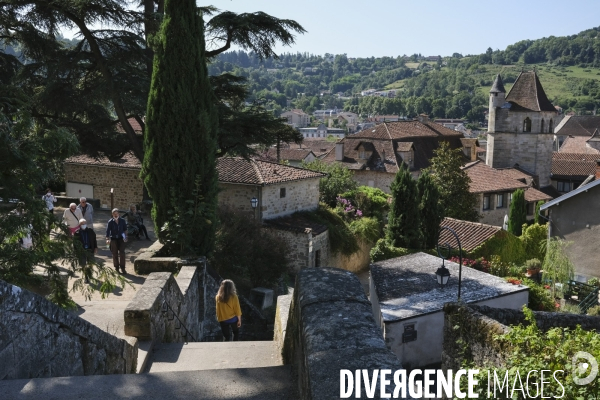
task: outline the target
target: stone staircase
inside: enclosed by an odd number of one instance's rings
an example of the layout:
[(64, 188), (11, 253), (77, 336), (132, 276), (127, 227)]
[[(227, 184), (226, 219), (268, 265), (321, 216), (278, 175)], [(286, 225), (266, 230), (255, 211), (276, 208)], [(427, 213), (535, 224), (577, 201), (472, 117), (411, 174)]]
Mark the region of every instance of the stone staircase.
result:
[(250, 342), (207, 342), (158, 344), (150, 351), (144, 374), (85, 376), (21, 380), (0, 381), (1, 399), (143, 399), (167, 399), (192, 398), (212, 400), (223, 399), (288, 399), (293, 400), (298, 399), (298, 385), (289, 365), (283, 365), (272, 341)]

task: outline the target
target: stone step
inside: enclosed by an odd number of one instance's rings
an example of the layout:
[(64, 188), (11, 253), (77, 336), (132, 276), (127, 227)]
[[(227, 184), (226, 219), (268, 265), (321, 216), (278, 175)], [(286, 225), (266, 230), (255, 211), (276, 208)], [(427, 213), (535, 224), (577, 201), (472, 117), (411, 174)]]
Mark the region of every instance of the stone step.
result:
[(82, 399), (95, 400), (118, 399), (189, 399), (222, 400), (232, 399), (245, 400), (276, 400), (283, 399), (298, 400), (297, 381), (292, 375), (290, 366), (278, 366), (276, 367), (232, 369), (226, 370), (184, 371), (140, 374), (89, 376), (0, 381), (0, 396), (3, 400), (24, 399), (52, 399), (69, 400)]
[(150, 373), (176, 371), (189, 371), (244, 368), (256, 368), (278, 366), (282, 365), (281, 359), (272, 341), (241, 341), (239, 342), (194, 342), (186, 344), (180, 343), (166, 343), (156, 344), (150, 355), (146, 371)]

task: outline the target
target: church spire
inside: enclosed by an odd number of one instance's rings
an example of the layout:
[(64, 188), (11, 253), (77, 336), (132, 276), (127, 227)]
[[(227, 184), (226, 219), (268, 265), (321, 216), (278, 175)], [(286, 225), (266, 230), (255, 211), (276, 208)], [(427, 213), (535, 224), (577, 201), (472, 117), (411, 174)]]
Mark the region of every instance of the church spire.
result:
[(497, 74), (497, 75), (491, 89), (490, 88), (490, 93), (506, 93), (500, 74)]

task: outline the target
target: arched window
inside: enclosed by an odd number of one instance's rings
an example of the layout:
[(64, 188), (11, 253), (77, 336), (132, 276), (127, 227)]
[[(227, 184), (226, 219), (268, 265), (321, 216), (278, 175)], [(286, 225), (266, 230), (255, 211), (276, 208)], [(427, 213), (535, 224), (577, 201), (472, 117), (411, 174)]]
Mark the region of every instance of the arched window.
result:
[(523, 125), (523, 132), (531, 132), (531, 120), (528, 116), (527, 118), (525, 118)]
[(541, 121), (541, 127), (540, 132), (544, 133), (544, 129), (545, 125), (544, 123), (545, 123), (543, 119)]
[(553, 121), (554, 120), (550, 119), (549, 124), (549, 132), (547, 133), (553, 133)]

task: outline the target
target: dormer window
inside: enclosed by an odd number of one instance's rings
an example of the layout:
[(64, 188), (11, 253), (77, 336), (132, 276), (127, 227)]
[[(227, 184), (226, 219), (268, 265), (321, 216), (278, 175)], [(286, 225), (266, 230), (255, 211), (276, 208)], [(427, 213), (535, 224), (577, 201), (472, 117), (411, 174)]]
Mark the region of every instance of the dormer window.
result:
[(531, 119), (528, 117), (524, 119), (523, 126), (523, 132), (531, 132)]
[(360, 149), (359, 152), (359, 157), (360, 159), (364, 159), (366, 158), (366, 154), (364, 150), (365, 149)]

